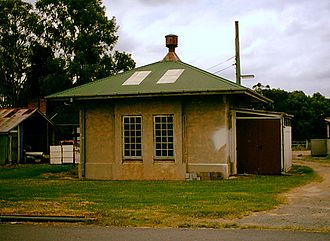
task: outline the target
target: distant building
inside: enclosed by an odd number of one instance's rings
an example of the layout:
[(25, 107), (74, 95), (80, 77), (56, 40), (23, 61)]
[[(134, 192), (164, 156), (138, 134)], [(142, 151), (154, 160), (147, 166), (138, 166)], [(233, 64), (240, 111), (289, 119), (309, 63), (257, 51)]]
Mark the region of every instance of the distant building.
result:
[(165, 40), (169, 51), (163, 60), (58, 93), (48, 96), (48, 101), (68, 102), (80, 108), (81, 162), (80, 175), (88, 179), (124, 180), (130, 179), (141, 180), (179, 180), (199, 178), (205, 179), (226, 178), (237, 173), (279, 174), (291, 168), (291, 128), (287, 116), (282, 113), (259, 111), (250, 108), (272, 101), (245, 87), (180, 61), (175, 52), (177, 45), (177, 35), (168, 35)]
[(0, 164), (25, 163), (27, 156), (33, 158), (40, 158), (49, 153), (49, 147), (52, 142), (53, 131), (52, 122), (43, 114), (38, 109), (20, 108), (7, 108), (5, 109), (0, 109)]

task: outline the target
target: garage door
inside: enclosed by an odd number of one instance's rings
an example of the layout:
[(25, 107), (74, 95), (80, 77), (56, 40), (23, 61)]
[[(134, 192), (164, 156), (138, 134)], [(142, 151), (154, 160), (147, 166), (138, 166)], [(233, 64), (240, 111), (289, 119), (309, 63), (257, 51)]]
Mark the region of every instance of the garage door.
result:
[(281, 150), (280, 119), (237, 119), (236, 123), (237, 143), (237, 172), (240, 174), (244, 173), (253, 174), (281, 174)]

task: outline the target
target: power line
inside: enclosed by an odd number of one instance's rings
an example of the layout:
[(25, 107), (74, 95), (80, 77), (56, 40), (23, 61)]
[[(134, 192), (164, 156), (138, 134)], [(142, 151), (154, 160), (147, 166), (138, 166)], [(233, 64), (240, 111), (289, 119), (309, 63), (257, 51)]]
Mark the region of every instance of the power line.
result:
[(227, 67), (222, 69), (215, 72), (213, 73), (215, 74), (223, 71), (230, 68), (236, 64), (231, 64), (231, 65)]
[(233, 56), (229, 58), (228, 59), (213, 66), (208, 68), (207, 70), (211, 69), (225, 63), (234, 58), (236, 57), (234, 56)]

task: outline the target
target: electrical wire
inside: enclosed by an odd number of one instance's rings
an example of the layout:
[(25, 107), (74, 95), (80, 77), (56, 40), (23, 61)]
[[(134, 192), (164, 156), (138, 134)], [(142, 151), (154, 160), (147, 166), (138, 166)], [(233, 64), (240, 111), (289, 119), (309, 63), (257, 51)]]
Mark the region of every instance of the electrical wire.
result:
[(218, 73), (230, 68), (236, 64), (231, 64), (231, 65), (227, 67), (217, 71), (212, 74), (214, 74)]
[(234, 58), (236, 57), (234, 56), (233, 56), (229, 58), (228, 59), (213, 66), (208, 68), (207, 70), (209, 70), (220, 65), (225, 63)]

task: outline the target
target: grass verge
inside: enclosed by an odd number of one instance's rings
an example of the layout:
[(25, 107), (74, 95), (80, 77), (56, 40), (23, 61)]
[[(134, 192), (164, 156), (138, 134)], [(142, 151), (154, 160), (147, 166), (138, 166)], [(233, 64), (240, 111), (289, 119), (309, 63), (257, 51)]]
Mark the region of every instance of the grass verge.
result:
[[(293, 166), (291, 175), (279, 176), (240, 176), (231, 180), (206, 181), (81, 181), (75, 178), (76, 167), (71, 165), (52, 166), (39, 164), (37, 165), (23, 165), (12, 167), (0, 167), (0, 214), (66, 215), (81, 215), (97, 218), (97, 224), (103, 225), (120, 226), (179, 227), (223, 227), (215, 220), (222, 219), (235, 219), (254, 212), (272, 209), (284, 201), (279, 194), (295, 187), (319, 178), (310, 168), (302, 166)], [(230, 221), (223, 225), (230, 225)]]

